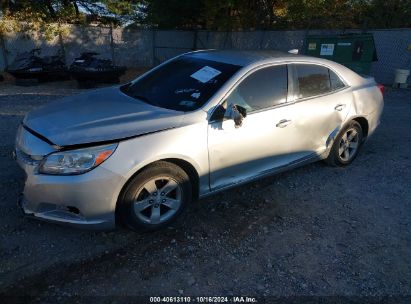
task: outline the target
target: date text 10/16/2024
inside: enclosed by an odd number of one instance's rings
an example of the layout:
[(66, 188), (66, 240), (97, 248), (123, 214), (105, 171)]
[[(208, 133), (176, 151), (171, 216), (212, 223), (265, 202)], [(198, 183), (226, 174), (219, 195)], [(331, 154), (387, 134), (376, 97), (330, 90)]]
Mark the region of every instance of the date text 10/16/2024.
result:
[(257, 299), (253, 297), (241, 296), (224, 297), (226, 296), (219, 297), (210, 296), (212, 297), (201, 296), (195, 297), (184, 296), (179, 297), (150, 297), (150, 303), (258, 303)]

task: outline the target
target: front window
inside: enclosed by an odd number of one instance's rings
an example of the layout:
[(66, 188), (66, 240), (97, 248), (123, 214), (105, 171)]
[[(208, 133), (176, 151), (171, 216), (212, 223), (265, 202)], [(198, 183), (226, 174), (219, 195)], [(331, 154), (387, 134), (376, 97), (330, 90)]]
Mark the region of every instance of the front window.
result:
[(223, 85), (236, 72), (241, 68), (240, 66), (207, 60), (195, 58), (188, 56), (182, 56), (168, 63), (156, 70), (148, 74), (141, 79), (134, 83), (127, 84), (121, 87), (122, 92), (132, 97), (143, 101), (152, 105), (173, 110), (182, 111), (186, 112), (195, 110), (203, 106)]
[(253, 73), (238, 85), (226, 100), (228, 105), (238, 105), (243, 107), (249, 112), (269, 108), (287, 102), (287, 91), (288, 87), (287, 78), (287, 65), (279, 65), (260, 69)]

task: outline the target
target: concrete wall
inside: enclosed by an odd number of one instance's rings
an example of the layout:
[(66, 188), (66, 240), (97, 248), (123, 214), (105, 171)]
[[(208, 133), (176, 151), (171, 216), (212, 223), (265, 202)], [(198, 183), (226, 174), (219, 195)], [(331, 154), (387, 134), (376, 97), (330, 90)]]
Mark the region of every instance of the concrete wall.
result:
[[(99, 52), (101, 57), (113, 59), (116, 64), (132, 67), (153, 66), (179, 54), (196, 49), (206, 49), (210, 48), (225, 49), (277, 49), (285, 51), (296, 48), (301, 50), (307, 31), (251, 31), (247, 32), (177, 31), (143, 30), (137, 30), (118, 28), (111, 29), (107, 27), (83, 27), (71, 26), (68, 34), (60, 42), (59, 37), (47, 42), (40, 32), (29, 36), (10, 33), (5, 37), (7, 60), (10, 64), (18, 52), (27, 51), (34, 47), (40, 47), (44, 56), (54, 53), (64, 45), (67, 64), (71, 63), (76, 56), (86, 50)], [(370, 30), (374, 35), (379, 61), (373, 64), (372, 75), (381, 83), (389, 84), (393, 82), (395, 68), (406, 68), (411, 69), (411, 51), (407, 50), (411, 42), (411, 29), (394, 29), (392, 30)], [(333, 34), (342, 32), (333, 30), (311, 30), (308, 34)], [(5, 62), (3, 54), (0, 49), (0, 71), (5, 69)], [(359, 32), (354, 30), (345, 32)]]

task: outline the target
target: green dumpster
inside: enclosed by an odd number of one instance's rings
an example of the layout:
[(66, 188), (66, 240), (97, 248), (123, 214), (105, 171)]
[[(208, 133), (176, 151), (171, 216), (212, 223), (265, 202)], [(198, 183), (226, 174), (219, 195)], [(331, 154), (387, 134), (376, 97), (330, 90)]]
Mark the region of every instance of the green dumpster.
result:
[(356, 72), (365, 75), (369, 75), (372, 61), (377, 61), (377, 55), (373, 35), (369, 33), (365, 33), (361, 34), (324, 35), (309, 35), (306, 39), (304, 47), (304, 54), (311, 56), (318, 57), (334, 61), (344, 65)]

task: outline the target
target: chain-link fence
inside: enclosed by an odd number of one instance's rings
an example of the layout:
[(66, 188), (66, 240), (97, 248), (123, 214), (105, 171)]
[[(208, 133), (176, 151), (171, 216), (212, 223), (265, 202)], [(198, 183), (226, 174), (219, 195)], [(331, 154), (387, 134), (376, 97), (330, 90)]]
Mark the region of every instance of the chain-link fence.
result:
[[(0, 70), (4, 70), (19, 52), (27, 51), (33, 48), (41, 48), (43, 55), (50, 55), (63, 48), (67, 64), (71, 63), (76, 56), (85, 51), (94, 51), (100, 53), (100, 57), (112, 59), (116, 64), (131, 67), (148, 67), (156, 65), (179, 54), (198, 49), (274, 49), (286, 51), (293, 49), (302, 49), (306, 34), (338, 34), (342, 31), (329, 30), (263, 31), (223, 32), (215, 31), (185, 31), (143, 30), (122, 28), (70, 26), (68, 35), (47, 41), (40, 32), (27, 37), (11, 33), (6, 35), (0, 43)], [(394, 29), (392, 30), (370, 30), (374, 35), (379, 61), (374, 63), (371, 74), (381, 83), (389, 84), (393, 82), (395, 69), (402, 68), (411, 68), (411, 29)], [(359, 32), (354, 30), (343, 33)]]

